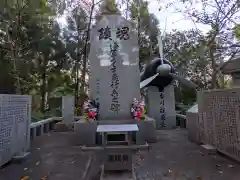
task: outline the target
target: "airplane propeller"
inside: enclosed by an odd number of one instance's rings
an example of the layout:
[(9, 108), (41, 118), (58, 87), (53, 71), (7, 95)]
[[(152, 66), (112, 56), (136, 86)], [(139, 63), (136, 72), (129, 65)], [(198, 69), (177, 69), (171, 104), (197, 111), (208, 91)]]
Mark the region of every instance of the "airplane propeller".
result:
[(141, 89), (145, 87), (149, 84), (156, 78), (159, 76), (169, 76), (169, 75), (174, 79), (178, 81), (183, 85), (188, 86), (186, 87), (194, 88), (194, 90), (197, 86), (196, 84), (178, 75), (171, 72), (173, 68), (173, 66), (171, 62), (166, 60), (169, 64), (164, 63), (163, 50), (162, 38), (161, 35), (159, 35), (158, 40), (159, 47), (159, 51), (161, 63), (156, 69), (156, 71), (157, 73), (150, 77), (144, 80), (140, 83), (140, 89)]

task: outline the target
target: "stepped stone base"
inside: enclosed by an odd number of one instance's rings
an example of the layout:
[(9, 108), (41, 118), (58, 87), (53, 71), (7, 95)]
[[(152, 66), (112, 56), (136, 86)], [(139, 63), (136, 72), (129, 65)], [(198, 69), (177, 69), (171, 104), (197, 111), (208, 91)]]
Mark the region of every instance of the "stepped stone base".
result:
[(83, 119), (78, 120), (80, 121), (74, 122), (74, 131), (78, 137), (78, 141), (80, 145), (91, 146), (95, 146), (96, 144), (96, 135), (97, 123), (100, 125), (115, 124), (134, 124), (132, 123), (138, 124), (139, 130), (136, 135), (136, 140), (137, 145), (143, 145), (147, 142), (149, 143), (153, 143), (157, 142), (156, 126), (155, 121), (155, 120), (149, 117), (146, 117), (146, 119), (142, 121), (136, 121), (131, 119), (127, 120), (105, 120), (107, 121), (101, 120), (97, 122), (91, 122), (90, 122)]

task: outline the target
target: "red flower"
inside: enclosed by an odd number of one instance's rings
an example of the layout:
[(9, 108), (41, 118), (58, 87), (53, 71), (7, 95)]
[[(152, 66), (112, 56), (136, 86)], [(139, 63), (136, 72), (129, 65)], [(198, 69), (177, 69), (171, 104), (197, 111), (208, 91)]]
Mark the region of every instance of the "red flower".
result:
[(141, 118), (142, 114), (139, 110), (136, 114), (136, 116), (139, 120)]
[(96, 115), (96, 113), (94, 112), (90, 112), (88, 113), (89, 117), (94, 118)]

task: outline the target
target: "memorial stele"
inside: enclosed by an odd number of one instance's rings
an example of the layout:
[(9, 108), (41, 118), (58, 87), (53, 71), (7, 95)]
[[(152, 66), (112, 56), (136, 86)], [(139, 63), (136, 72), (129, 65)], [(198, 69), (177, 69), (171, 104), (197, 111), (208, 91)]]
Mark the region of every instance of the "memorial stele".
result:
[(91, 44), (89, 57), (90, 65), (90, 75), (89, 79), (90, 91), (90, 98), (99, 103), (99, 120), (112, 120), (131, 119), (131, 114), (130, 112), (131, 104), (134, 98), (140, 99), (140, 90), (139, 86), (140, 82), (139, 59), (139, 50), (136, 30), (133, 27), (132, 23), (119, 15), (115, 14), (104, 15), (91, 32)]

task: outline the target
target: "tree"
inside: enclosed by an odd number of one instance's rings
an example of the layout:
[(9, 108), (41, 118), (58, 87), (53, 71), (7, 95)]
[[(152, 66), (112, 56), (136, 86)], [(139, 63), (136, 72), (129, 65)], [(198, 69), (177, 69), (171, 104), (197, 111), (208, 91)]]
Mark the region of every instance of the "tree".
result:
[[(83, 62), (84, 50), (87, 36), (86, 35), (87, 27), (88, 25), (86, 21), (87, 20), (87, 16), (84, 10), (80, 7), (77, 7), (70, 11), (68, 18), (67, 16), (68, 27), (64, 29), (64, 36), (63, 38), (65, 39), (69, 56), (70, 60), (71, 58), (74, 63), (74, 67), (73, 69), (75, 72), (75, 104), (78, 104), (79, 90), (80, 80), (79, 76), (80, 70), (83, 70), (84, 63)], [(85, 79), (85, 74), (84, 77)], [(82, 87), (82, 82), (81, 85)]]
[[(206, 36), (203, 41), (204, 46), (208, 49), (208, 54), (207, 58), (211, 67), (211, 88), (218, 88), (218, 66), (223, 63), (225, 59), (230, 60), (238, 53), (240, 49), (236, 47), (234, 39), (235, 37), (232, 28), (236, 24), (238, 16), (237, 16), (240, 11), (239, 0), (220, 0), (216, 1), (209, 0), (205, 1), (201, 1), (199, 5), (203, 8), (199, 10), (194, 8), (193, 1), (182, 1), (186, 6), (184, 13), (188, 18), (192, 19), (194, 23), (201, 23), (207, 25), (211, 27), (211, 29)], [(220, 75), (220, 81), (224, 81), (224, 77)]]
[[(137, 21), (137, 27), (139, 43), (139, 49), (140, 69), (142, 69), (145, 63), (157, 56), (158, 56), (157, 39), (157, 37), (159, 33), (158, 25), (159, 23), (157, 19), (154, 14), (149, 13), (148, 8), (148, 2), (143, 0), (133, 0), (130, 4), (130, 17), (132, 21)], [(149, 57), (150, 54), (150, 59)]]

